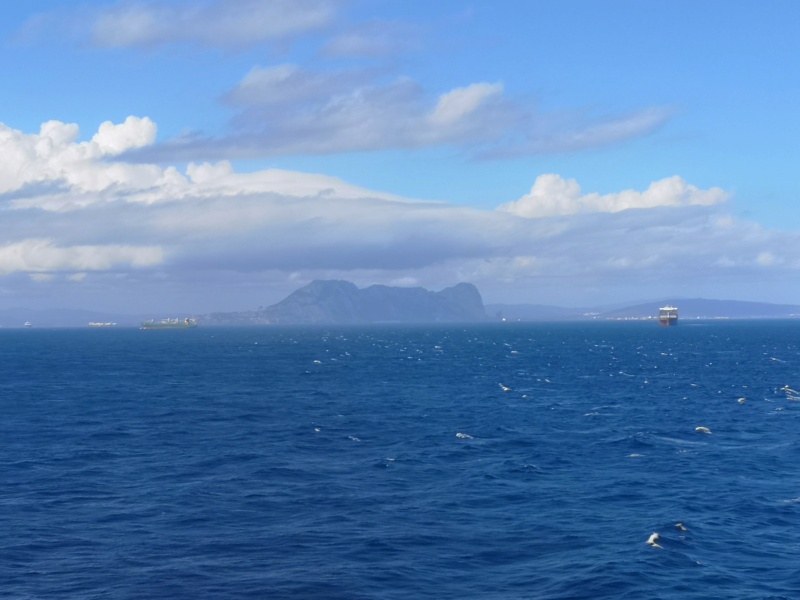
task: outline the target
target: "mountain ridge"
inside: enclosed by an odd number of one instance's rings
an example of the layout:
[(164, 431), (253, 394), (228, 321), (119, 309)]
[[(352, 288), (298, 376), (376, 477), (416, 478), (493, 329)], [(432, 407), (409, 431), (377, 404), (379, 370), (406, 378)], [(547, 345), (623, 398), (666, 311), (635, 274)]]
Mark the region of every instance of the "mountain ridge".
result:
[(463, 282), (435, 293), (420, 287), (409, 288), (374, 285), (360, 289), (351, 282), (342, 280), (315, 280), (294, 292), (279, 302), (264, 309), (230, 313), (213, 313), (200, 318), (201, 324), (219, 325), (268, 324), (341, 324), (466, 322), (487, 321), (486, 314), (480, 293), (474, 285)]

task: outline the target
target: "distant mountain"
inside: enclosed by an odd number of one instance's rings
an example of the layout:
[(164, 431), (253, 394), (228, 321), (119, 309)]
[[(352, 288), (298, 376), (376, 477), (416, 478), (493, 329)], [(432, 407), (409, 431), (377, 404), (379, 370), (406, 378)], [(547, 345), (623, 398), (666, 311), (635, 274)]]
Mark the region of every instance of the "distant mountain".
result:
[(486, 321), (486, 314), (480, 294), (473, 284), (461, 283), (438, 292), (429, 291), (422, 288), (406, 288), (375, 285), (360, 290), (352, 282), (337, 280), (316, 280), (291, 294), (280, 302), (261, 310), (229, 313), (213, 313), (199, 319), (201, 324), (218, 325), (287, 324), (349, 324), (386, 322), (403, 323), (463, 322)]
[(493, 320), (546, 321), (550, 320), (621, 319), (639, 319), (656, 318), (660, 307), (667, 305), (676, 306), (679, 310), (681, 320), (690, 319), (714, 319), (721, 318), (738, 319), (783, 318), (800, 317), (800, 306), (792, 305), (726, 300), (692, 299), (668, 299), (656, 301), (644, 302), (626, 306), (620, 305), (611, 309), (604, 307), (567, 308), (547, 305), (525, 304), (506, 305), (502, 304), (490, 304), (485, 307), (487, 312)]

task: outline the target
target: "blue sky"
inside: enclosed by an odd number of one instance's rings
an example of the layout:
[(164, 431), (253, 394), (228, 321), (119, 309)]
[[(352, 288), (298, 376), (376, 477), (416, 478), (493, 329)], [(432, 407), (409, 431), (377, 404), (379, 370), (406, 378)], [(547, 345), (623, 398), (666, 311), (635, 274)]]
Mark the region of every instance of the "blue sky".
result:
[(800, 129), (798, 73), (800, 5), (791, 1), (755, 2), (528, 1), (316, 0), (155, 0), (147, 2), (27, 2), (4, 8), (1, 73), (6, 84), (0, 109), (0, 202), (0, 306), (61, 306), (123, 311), (230, 310), (270, 304), (315, 278), (346, 278), (358, 284), (421, 285), (435, 290), (465, 280), (477, 284), (487, 302), (523, 302), (583, 306), (653, 298), (704, 297), (800, 303), (800, 212), (796, 172)]

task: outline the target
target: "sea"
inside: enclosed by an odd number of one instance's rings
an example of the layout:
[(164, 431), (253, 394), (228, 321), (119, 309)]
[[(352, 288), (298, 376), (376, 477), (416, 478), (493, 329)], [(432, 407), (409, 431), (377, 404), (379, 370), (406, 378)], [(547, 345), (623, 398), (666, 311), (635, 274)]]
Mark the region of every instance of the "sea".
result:
[(800, 390), (800, 321), (684, 321), (676, 327), (659, 327), (652, 321), (404, 326), (209, 328), (150, 331), (119, 329), (0, 329), (0, 598), (23, 599), (708, 599), (800, 599)]

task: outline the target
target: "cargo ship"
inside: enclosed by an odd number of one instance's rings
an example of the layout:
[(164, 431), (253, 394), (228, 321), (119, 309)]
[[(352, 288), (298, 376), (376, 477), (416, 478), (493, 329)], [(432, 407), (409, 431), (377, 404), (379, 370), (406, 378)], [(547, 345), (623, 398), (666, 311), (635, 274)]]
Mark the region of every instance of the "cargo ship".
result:
[(155, 329), (184, 329), (197, 327), (197, 323), (195, 319), (190, 318), (180, 319), (177, 318), (173, 319), (163, 319), (158, 321), (152, 320), (141, 323), (140, 329), (148, 330)]
[(669, 305), (659, 309), (659, 315), (658, 317), (659, 325), (664, 326), (673, 326), (677, 325), (678, 321), (678, 308), (673, 306)]

